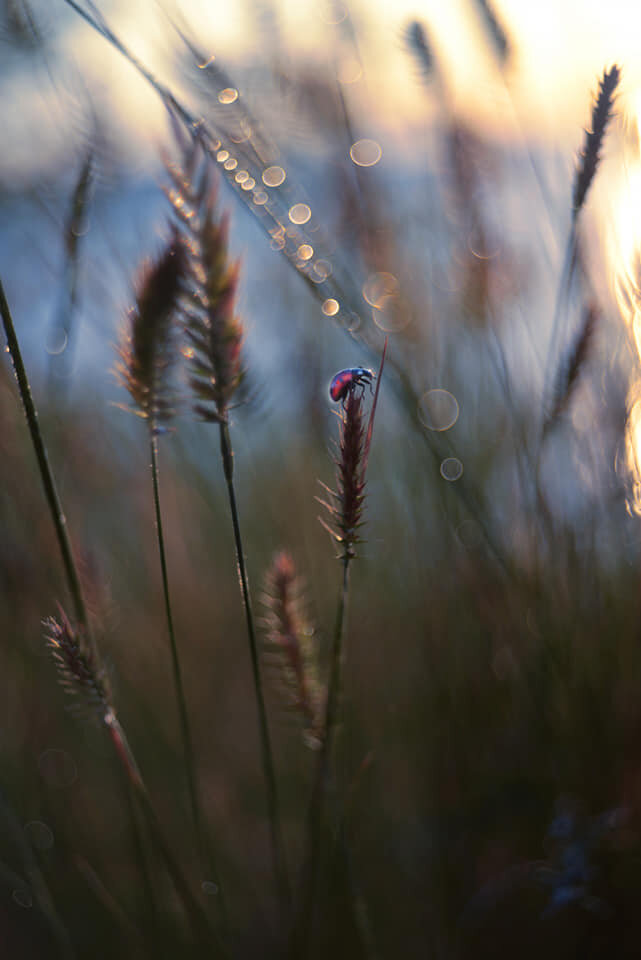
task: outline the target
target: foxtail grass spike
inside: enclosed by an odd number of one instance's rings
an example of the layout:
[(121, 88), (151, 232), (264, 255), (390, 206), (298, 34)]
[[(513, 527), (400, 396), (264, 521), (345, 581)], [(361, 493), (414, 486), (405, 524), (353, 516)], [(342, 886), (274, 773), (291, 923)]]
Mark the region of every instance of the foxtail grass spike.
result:
[(313, 634), (304, 614), (301, 580), (297, 577), (293, 560), (288, 552), (280, 551), (274, 557), (265, 577), (263, 601), (266, 612), (264, 623), (266, 635), (266, 650), (274, 654), (277, 668), (292, 709), (301, 716), (304, 728), (304, 738), (307, 745), (317, 749), (323, 739), (321, 712), (322, 696), (316, 650), (313, 644)]
[(329, 496), (329, 501), (320, 501), (330, 513), (329, 523), (321, 518), (321, 522), (342, 547), (343, 555), (353, 557), (356, 546), (360, 540), (359, 529), (361, 527), (365, 496), (365, 482), (364, 457), (366, 430), (363, 413), (363, 395), (357, 390), (351, 390), (346, 398), (340, 432), (338, 453), (335, 458), (336, 474), (336, 491), (324, 487)]
[(157, 260), (144, 266), (136, 285), (136, 303), (130, 314), (119, 350), (119, 363), (115, 372), (131, 394), (135, 410), (148, 424), (155, 519), (174, 687), (178, 709), (188, 791), (196, 841), (204, 875), (216, 884), (220, 893), (218, 899), (226, 938), (229, 932), (226, 905), (218, 875), (215, 858), (205, 830), (198, 793), (192, 735), (182, 677), (182, 671), (173, 619), (160, 499), (158, 456), (158, 425), (170, 420), (174, 412), (170, 379), (173, 365), (177, 357), (176, 330), (179, 307), (186, 285), (188, 248), (178, 228), (174, 225), (169, 242)]
[(507, 34), (496, 13), (490, 0), (474, 0), (476, 6), (486, 28), (489, 33), (497, 58), (501, 64), (505, 64), (509, 58), (511, 53), (511, 45)]
[(356, 555), (355, 546), (360, 541), (358, 531), (363, 521), (365, 479), (373, 430), (374, 420), (388, 343), (387, 337), (382, 352), (375, 393), (367, 427), (363, 415), (363, 389), (357, 384), (349, 390), (344, 405), (340, 431), (339, 454), (336, 458), (336, 491), (327, 490), (331, 499), (323, 504), (330, 511), (330, 522), (325, 522), (321, 517), (321, 522), (341, 545), (342, 579), (331, 646), (329, 672), (324, 706), (323, 737), (319, 754), (308, 818), (309, 840), (310, 846), (306, 880), (301, 907), (291, 942), (292, 954), (297, 950), (303, 957), (308, 954), (314, 931), (315, 912), (322, 882), (323, 866), (322, 846), (326, 825), (328, 803), (333, 777), (334, 747), (342, 706), (342, 679), (344, 671), (346, 622), (349, 593), (351, 562)]
[(73, 626), (61, 606), (57, 618), (49, 618), (44, 623), (47, 644), (55, 662), (61, 684), (68, 694), (78, 697), (82, 704), (98, 714), (102, 720), (112, 708), (110, 685), (104, 666), (99, 662), (96, 652), (89, 645), (84, 637), (82, 628)]
[(586, 132), (585, 141), (582, 149), (579, 154), (573, 189), (573, 216), (575, 220), (584, 204), (586, 196), (594, 178), (598, 165), (607, 126), (612, 114), (615, 94), (620, 78), (620, 68), (614, 64), (609, 70), (605, 70), (599, 84), (599, 90), (592, 110), (591, 129)]
[(186, 266), (186, 254), (175, 229), (171, 238), (158, 259), (144, 266), (136, 284), (136, 303), (131, 311), (118, 348), (119, 361), (116, 368), (117, 377), (129, 391), (136, 413), (156, 424), (169, 421), (174, 414), (170, 383), (171, 368), (176, 356), (174, 325), (179, 299), (183, 289)]
[[(243, 327), (235, 311), (239, 267), (229, 260), (227, 243), (229, 223), (227, 215), (217, 219), (214, 212), (215, 194), (210, 185), (207, 157), (200, 172), (194, 154), (201, 149), (195, 144), (186, 149), (182, 169), (172, 164), (171, 173), (174, 189), (168, 195), (174, 209), (185, 247), (188, 251), (189, 295), (184, 298), (182, 316), (187, 348), (183, 351), (187, 359), (195, 413), (205, 421), (218, 424), (221, 456), (231, 516), (241, 597), (245, 615), (254, 687), (258, 713), (262, 763), (265, 780), (274, 871), (283, 915), (290, 911), (291, 896), (281, 827), (275, 769), (266, 709), (256, 633), (233, 477), (234, 458), (228, 417), (230, 404), (244, 378), (242, 362)], [(185, 168), (193, 172), (191, 178), (184, 173)]]
[(417, 63), (425, 79), (429, 79), (434, 72), (435, 66), (434, 54), (428, 42), (424, 28), (418, 21), (411, 21), (405, 31), (405, 37), (406, 43), (410, 51)]
[(208, 203), (199, 235), (193, 274), (194, 279), (201, 282), (200, 292), (195, 295), (185, 316), (185, 331), (192, 350), (190, 365), (190, 383), (196, 399), (194, 410), (204, 421), (226, 423), (229, 404), (243, 378), (241, 355), (243, 336), (242, 326), (235, 312), (235, 307), (238, 278), (238, 265), (229, 263), (227, 253), (228, 220), (226, 216), (216, 222), (213, 212), (213, 198)]

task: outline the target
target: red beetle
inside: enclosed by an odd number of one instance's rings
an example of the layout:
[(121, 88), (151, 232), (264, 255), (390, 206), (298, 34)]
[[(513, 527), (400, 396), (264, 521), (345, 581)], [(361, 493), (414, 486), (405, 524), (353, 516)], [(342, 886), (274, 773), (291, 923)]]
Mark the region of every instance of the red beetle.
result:
[(364, 390), (365, 383), (371, 385), (372, 380), (376, 377), (373, 371), (362, 367), (352, 367), (340, 371), (333, 377), (329, 387), (329, 391), (331, 399), (337, 402), (346, 398), (357, 386), (361, 386)]

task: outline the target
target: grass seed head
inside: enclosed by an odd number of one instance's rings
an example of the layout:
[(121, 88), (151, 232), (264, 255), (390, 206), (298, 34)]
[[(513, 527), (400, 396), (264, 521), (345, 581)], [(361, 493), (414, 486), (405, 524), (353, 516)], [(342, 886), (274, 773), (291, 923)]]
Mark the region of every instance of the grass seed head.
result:
[(154, 422), (166, 422), (173, 416), (173, 400), (170, 387), (171, 368), (176, 355), (173, 326), (184, 284), (187, 255), (175, 229), (168, 243), (158, 259), (143, 266), (136, 284), (136, 302), (129, 315), (118, 350), (119, 362), (116, 368), (117, 376), (130, 393), (136, 412)]
[(329, 522), (321, 521), (343, 548), (342, 557), (355, 557), (354, 547), (360, 542), (359, 529), (362, 525), (365, 495), (366, 451), (366, 428), (363, 415), (363, 396), (360, 390), (350, 390), (344, 404), (337, 455), (335, 459), (336, 471), (336, 490), (325, 488), (329, 497), (329, 501), (320, 501), (330, 513)]
[(620, 68), (614, 64), (609, 70), (605, 70), (599, 84), (599, 90), (593, 106), (591, 122), (591, 130), (586, 132), (584, 145), (579, 155), (573, 190), (573, 211), (575, 219), (585, 201), (586, 196), (596, 173), (607, 126), (612, 114), (615, 93), (620, 79)]
[(81, 629), (73, 626), (61, 607), (57, 618), (48, 618), (44, 623), (46, 641), (55, 663), (61, 684), (68, 694), (77, 696), (82, 706), (96, 713), (103, 719), (112, 712), (110, 687), (105, 669), (97, 660), (96, 656), (83, 636)]
[(306, 744), (314, 748), (320, 745), (322, 738), (322, 700), (316, 651), (313, 641), (313, 633), (304, 614), (301, 581), (297, 576), (291, 555), (284, 550), (275, 555), (265, 577), (263, 602), (266, 612), (264, 619), (267, 649), (275, 655), (283, 685), (293, 707), (303, 718)]

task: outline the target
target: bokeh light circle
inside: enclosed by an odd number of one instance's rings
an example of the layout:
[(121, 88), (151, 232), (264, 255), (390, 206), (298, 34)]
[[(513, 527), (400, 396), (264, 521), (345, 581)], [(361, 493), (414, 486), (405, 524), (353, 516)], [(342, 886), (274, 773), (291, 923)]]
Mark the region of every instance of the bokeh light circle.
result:
[(370, 139), (361, 139), (353, 144), (350, 150), (350, 156), (353, 162), (358, 166), (367, 167), (375, 165), (381, 159), (382, 151), (380, 145), (377, 141)]
[(339, 312), (340, 306), (337, 300), (333, 298), (327, 298), (322, 305), (322, 312), (327, 316), (335, 316)]
[(26, 888), (18, 888), (13, 890), (12, 895), (13, 901), (19, 906), (25, 908), (31, 908), (33, 905), (33, 897), (30, 890)]
[(286, 180), (286, 172), (282, 167), (275, 165), (265, 169), (262, 174), (262, 179), (265, 185), (269, 187), (278, 187)]
[(382, 272), (371, 274), (364, 283), (362, 290), (363, 296), (367, 303), (371, 306), (377, 309), (382, 309), (390, 298), (398, 294), (399, 284), (397, 279), (392, 273)]
[(53, 833), (49, 827), (41, 821), (35, 820), (27, 823), (24, 827), (24, 833), (35, 850), (47, 850), (52, 848), (54, 844), (54, 838)]
[(436, 431), (444, 431), (450, 429), (457, 421), (459, 414), (459, 404), (455, 397), (448, 390), (437, 388), (427, 391), (421, 398), (418, 405), (418, 412), (421, 422), (429, 429)]
[(453, 482), (459, 479), (463, 473), (463, 464), (457, 457), (448, 457), (441, 462), (440, 469), (440, 473), (443, 478), (448, 481)]
[(229, 88), (222, 89), (218, 95), (218, 99), (220, 103), (224, 105), (228, 105), (233, 103), (237, 100), (239, 95), (237, 89), (229, 87)]
[(291, 222), (297, 225), (302, 225), (308, 222), (311, 217), (311, 209), (306, 203), (297, 203), (292, 206), (289, 211), (289, 218)]

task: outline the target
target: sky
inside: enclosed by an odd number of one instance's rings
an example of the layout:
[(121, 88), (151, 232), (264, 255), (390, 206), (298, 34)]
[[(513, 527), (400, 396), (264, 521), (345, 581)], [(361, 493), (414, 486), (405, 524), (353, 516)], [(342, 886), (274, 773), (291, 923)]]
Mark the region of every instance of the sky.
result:
[[(623, 69), (619, 109), (634, 116), (641, 107), (641, 4), (630, 0), (494, 0), (494, 6), (511, 41), (512, 54), (504, 70), (499, 67), (474, 0), (353, 0), (347, 5), (337, 0), (146, 0), (113, 0), (99, 4), (109, 23), (131, 50), (162, 79), (181, 91), (181, 79), (175, 68), (175, 52), (179, 43), (168, 16), (195, 38), (205, 57), (213, 56), (231, 72), (246, 76), (249, 66), (296, 77), (302, 64), (308, 73), (337, 72), (348, 103), (363, 124), (359, 135), (377, 138), (382, 130), (392, 134), (399, 146), (411, 145), (416, 136), (444, 106), (494, 136), (552, 142), (567, 151), (576, 143), (576, 131), (588, 123), (591, 96), (605, 67), (616, 61)], [(107, 112), (135, 153), (156, 150), (151, 141), (162, 132), (166, 117), (157, 97), (119, 55), (67, 8), (67, 27), (57, 37), (49, 63), (18, 74), (5, 83), (5, 94), (0, 105), (0, 121), (13, 148), (0, 162), (23, 176), (47, 159), (33, 144), (46, 142), (49, 158), (65, 151), (69, 142), (68, 119), (82, 116), (84, 90)], [(403, 36), (412, 19), (421, 22), (436, 57), (441, 83), (426, 89)], [(51, 0), (46, 10), (51, 21), (56, 4), (64, 10), (64, 0)], [(260, 100), (261, 83), (254, 89), (240, 91)]]
[[(372, 105), (387, 124), (411, 126), (425, 116), (426, 99), (402, 36), (412, 18), (423, 24), (446, 81), (450, 100), (458, 109), (495, 128), (509, 127), (506, 100), (519, 112), (519, 123), (533, 132), (559, 134), (585, 117), (586, 104), (603, 69), (615, 61), (624, 67), (623, 98), (637, 103), (641, 89), (641, 5), (631, 0), (538, 0), (502, 0), (493, 4), (512, 42), (514, 53), (504, 73), (498, 70), (474, 0), (422, 0), (352, 0), (348, 7), (339, 0), (276, 0), (271, 7), (265, 0), (165, 0), (164, 7), (156, 0), (115, 0), (111, 5), (102, 4), (111, 24), (139, 56), (161, 72), (167, 66), (170, 48), (165, 9), (191, 32), (206, 53), (232, 65), (238, 58), (268, 65), (302, 60), (320, 67), (332, 62), (361, 58), (363, 73), (355, 84), (365, 88)], [(99, 38), (89, 39), (81, 22), (70, 26), (66, 51), (98, 81), (108, 76), (111, 90), (135, 116), (137, 99), (148, 104), (146, 93), (135, 89), (128, 71), (116, 69), (114, 59)], [(357, 42), (351, 46), (347, 38), (353, 28)]]

